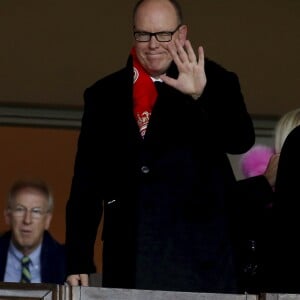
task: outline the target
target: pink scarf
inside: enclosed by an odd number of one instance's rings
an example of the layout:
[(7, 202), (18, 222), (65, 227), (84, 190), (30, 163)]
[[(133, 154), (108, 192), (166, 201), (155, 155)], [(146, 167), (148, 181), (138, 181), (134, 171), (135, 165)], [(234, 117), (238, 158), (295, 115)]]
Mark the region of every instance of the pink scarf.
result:
[(144, 138), (151, 114), (152, 110), (157, 97), (157, 91), (153, 82), (149, 75), (145, 71), (138, 60), (136, 54), (134, 46), (131, 50), (131, 54), (133, 58), (134, 77), (133, 86), (133, 93), (134, 115), (137, 121), (138, 125), (140, 129), (141, 136)]

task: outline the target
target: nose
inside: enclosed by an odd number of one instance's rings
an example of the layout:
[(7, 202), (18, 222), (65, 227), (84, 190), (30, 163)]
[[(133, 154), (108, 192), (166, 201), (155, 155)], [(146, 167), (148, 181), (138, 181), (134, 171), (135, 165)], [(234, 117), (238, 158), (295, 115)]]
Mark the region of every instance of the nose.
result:
[(157, 40), (155, 36), (154, 35), (150, 37), (149, 46), (150, 48), (154, 48), (158, 47), (159, 42)]
[(31, 211), (27, 209), (25, 213), (23, 221), (25, 222), (23, 223), (27, 223), (27, 224), (32, 222), (32, 216)]

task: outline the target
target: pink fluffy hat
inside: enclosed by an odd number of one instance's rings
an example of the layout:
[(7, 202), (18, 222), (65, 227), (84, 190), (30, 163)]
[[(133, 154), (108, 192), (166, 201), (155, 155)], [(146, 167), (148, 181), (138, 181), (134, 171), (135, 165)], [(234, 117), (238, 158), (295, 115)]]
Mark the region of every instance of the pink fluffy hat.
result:
[(264, 174), (264, 173), (266, 169), (270, 158), (274, 153), (274, 149), (268, 146), (264, 145), (255, 145), (247, 152), (242, 155), (240, 160), (240, 164), (241, 170), (243, 174), (246, 178), (260, 175)]

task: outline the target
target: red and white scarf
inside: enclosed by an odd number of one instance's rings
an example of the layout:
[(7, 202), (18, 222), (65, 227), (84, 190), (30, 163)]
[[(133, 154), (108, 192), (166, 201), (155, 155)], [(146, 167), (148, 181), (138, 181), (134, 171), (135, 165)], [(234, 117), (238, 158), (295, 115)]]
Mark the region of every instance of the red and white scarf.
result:
[(134, 77), (133, 84), (133, 104), (134, 115), (137, 121), (138, 125), (140, 129), (141, 136), (144, 138), (154, 104), (157, 98), (157, 91), (155, 86), (150, 76), (146, 72), (138, 60), (134, 46), (131, 50), (131, 53), (133, 60)]

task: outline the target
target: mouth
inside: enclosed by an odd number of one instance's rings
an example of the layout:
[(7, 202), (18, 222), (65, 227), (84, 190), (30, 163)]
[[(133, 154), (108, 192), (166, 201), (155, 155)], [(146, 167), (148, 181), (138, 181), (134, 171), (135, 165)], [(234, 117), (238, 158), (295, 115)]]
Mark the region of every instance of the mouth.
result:
[(151, 53), (147, 55), (148, 61), (154, 63), (161, 62), (163, 59), (163, 55), (160, 53)]
[(21, 233), (23, 236), (27, 236), (31, 235), (32, 231), (27, 229), (23, 229), (22, 231), (21, 229)]
[(157, 58), (161, 57), (161, 53), (148, 53), (148, 55), (147, 56), (152, 59), (153, 58)]
[(151, 51), (151, 50), (147, 52), (147, 55), (150, 56), (160, 56), (164, 55), (165, 52), (163, 51), (160, 50), (162, 49), (157, 49), (153, 51)]

